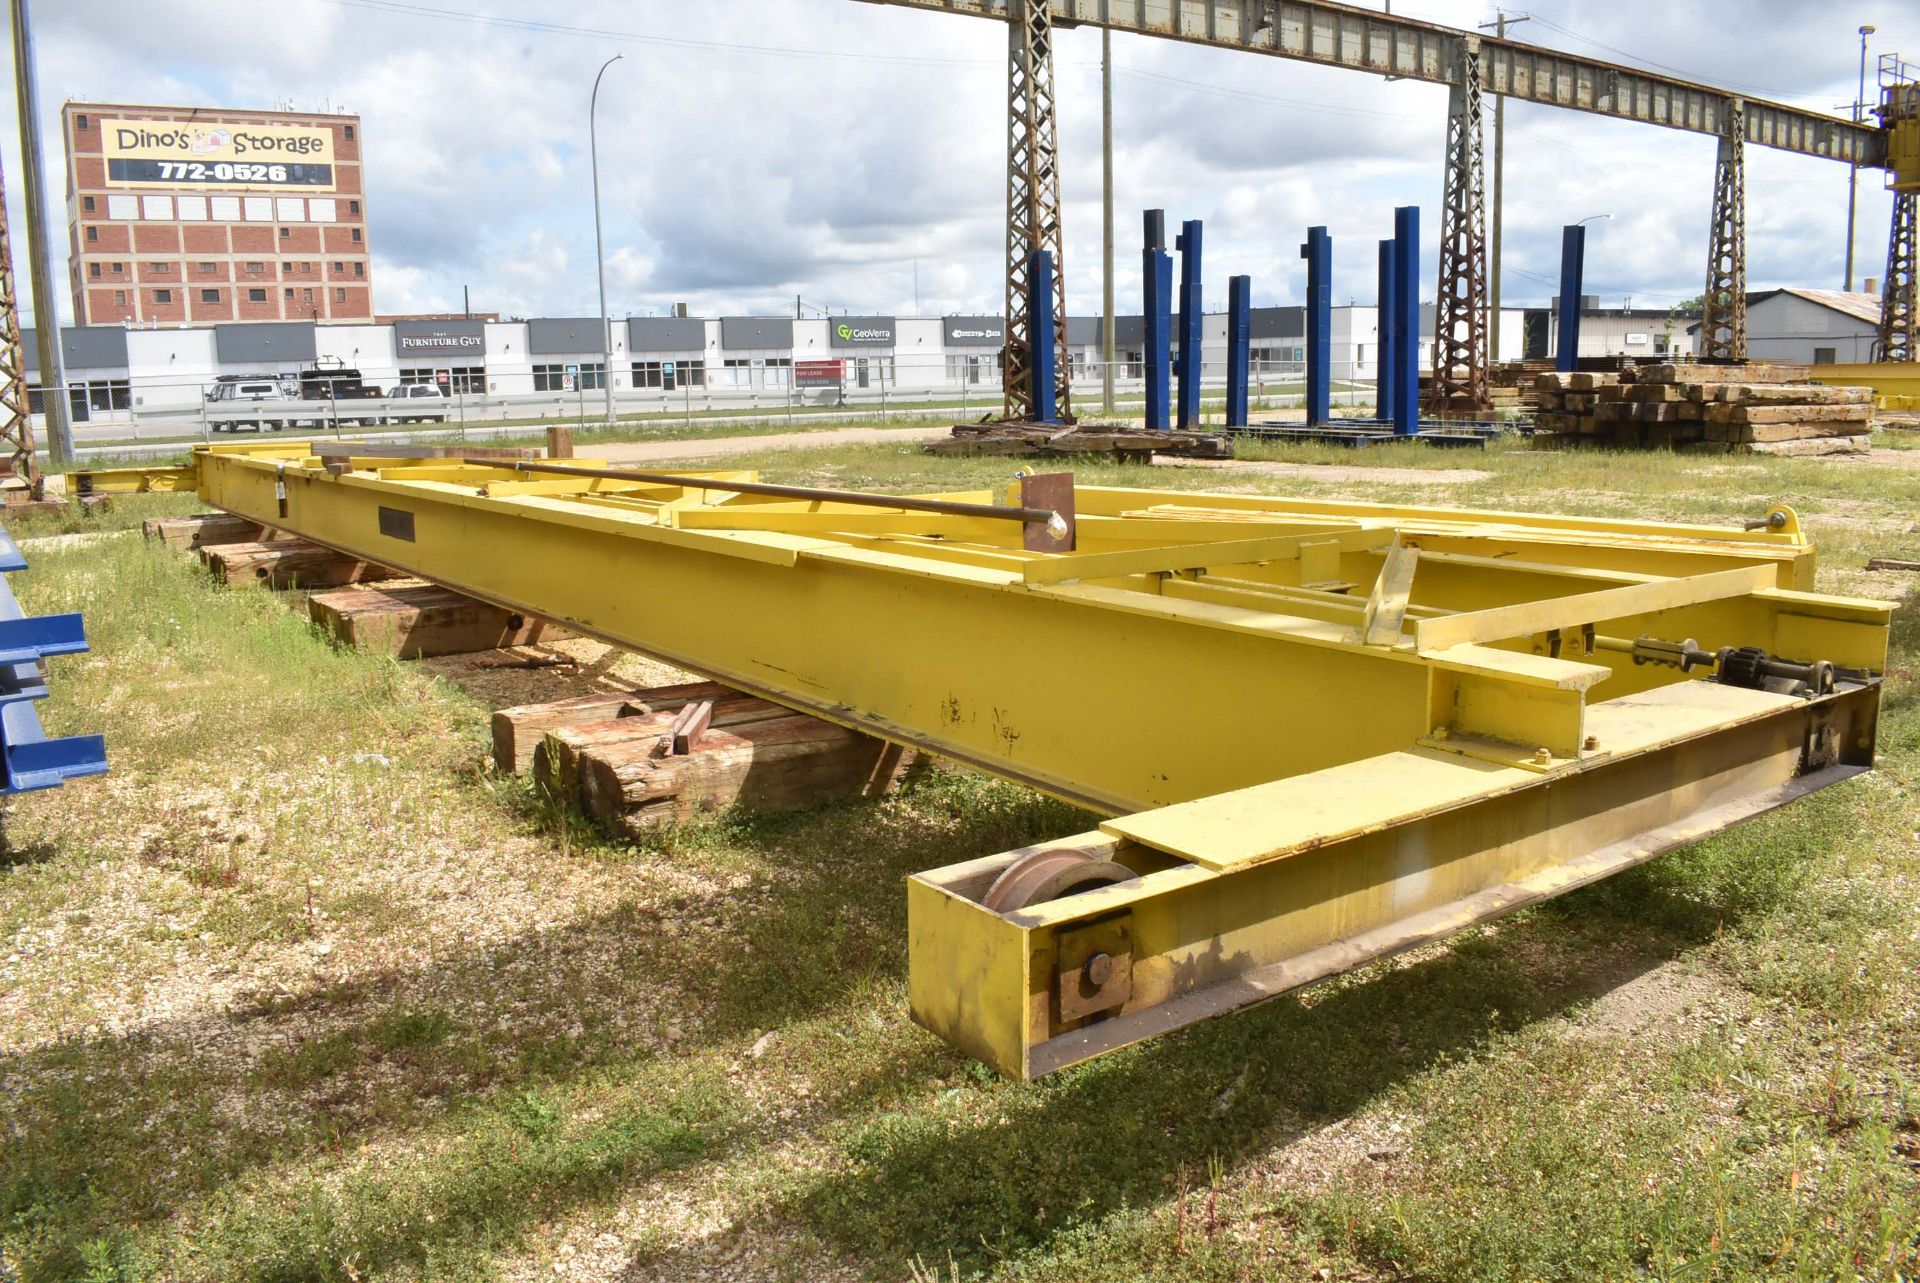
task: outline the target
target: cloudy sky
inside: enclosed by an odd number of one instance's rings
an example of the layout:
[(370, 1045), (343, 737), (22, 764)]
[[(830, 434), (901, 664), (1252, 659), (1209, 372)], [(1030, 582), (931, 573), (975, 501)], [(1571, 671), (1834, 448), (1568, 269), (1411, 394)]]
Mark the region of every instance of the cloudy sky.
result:
[[(611, 312), (645, 316), (684, 300), (699, 315), (827, 310), (884, 313), (1000, 311), (1005, 28), (993, 23), (836, 0), (34, 0), (43, 124), (50, 164), (65, 163), (57, 125), (63, 100), (346, 110), (363, 116), (376, 308), (384, 313), (458, 308), (466, 284), (475, 308), (517, 315), (592, 315), (596, 306), (587, 116), (595, 69), (620, 53), (600, 92), (600, 148)], [(1114, 38), (1119, 306), (1138, 310), (1139, 210), (1206, 219), (1208, 305), (1221, 304), (1228, 274), (1251, 273), (1256, 304), (1298, 302), (1304, 285), (1298, 246), (1308, 224), (1326, 223), (1334, 239), (1337, 301), (1372, 302), (1375, 249), (1399, 203), (1423, 207), (1425, 298), (1432, 293), (1446, 99), (1444, 88), (1134, 37)], [(1587, 289), (1608, 304), (1669, 305), (1702, 290), (1715, 144), (1710, 138), (1518, 103), (1507, 111), (1505, 301), (1543, 303), (1554, 290), (1560, 224), (1607, 212), (1588, 239)], [(1905, 0), (1813, 5), (1799, 0), (1632, 0), (1608, 5), (1542, 0), (1514, 36), (1829, 111), (1850, 111), (1858, 68), (1858, 24), (1877, 24), (1872, 49), (1920, 55), (1920, 8)], [(1749, 285), (1841, 286), (1844, 270), (1847, 169), (1756, 147), (1748, 150)], [(1071, 311), (1097, 313), (1100, 287), (1099, 33), (1062, 32), (1057, 54)], [(1861, 175), (1857, 275), (1882, 274), (1889, 202), (1875, 172)], [(1480, 0), (1398, 0), (1397, 11), (1463, 27), (1494, 17)], [(8, 96), (3, 145), (13, 226), (20, 229), (18, 124)]]

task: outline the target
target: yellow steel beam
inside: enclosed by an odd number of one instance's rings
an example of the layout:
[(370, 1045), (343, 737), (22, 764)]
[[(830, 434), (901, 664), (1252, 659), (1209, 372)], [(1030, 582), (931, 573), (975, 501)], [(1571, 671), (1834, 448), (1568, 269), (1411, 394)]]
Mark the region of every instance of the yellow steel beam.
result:
[[(743, 496), (697, 474), (670, 482), (540, 475), (436, 458), (319, 459), (303, 442), (198, 449), (187, 471), (93, 474), (98, 489), (191, 486), (215, 506), (660, 658), (788, 705), (1032, 785), (1112, 817), (1100, 829), (1055, 845), (1098, 855), (1137, 875), (1116, 885), (994, 912), (981, 903), (994, 879), (1035, 852), (1010, 852), (916, 875), (909, 883), (910, 989), (915, 1019), (1007, 1073), (1030, 1077), (1390, 952), (1596, 878), (1868, 766), (1891, 606), (1812, 594), (1813, 552), (1789, 509), (1753, 530), (1513, 513), (1079, 487), (1079, 544), (1070, 553), (1027, 551), (1018, 519), (889, 510), (883, 500)], [(1646, 635), (1703, 649), (1758, 647), (1812, 675), (1841, 665), (1837, 684), (1754, 690), (1621, 654), (1619, 639)]]

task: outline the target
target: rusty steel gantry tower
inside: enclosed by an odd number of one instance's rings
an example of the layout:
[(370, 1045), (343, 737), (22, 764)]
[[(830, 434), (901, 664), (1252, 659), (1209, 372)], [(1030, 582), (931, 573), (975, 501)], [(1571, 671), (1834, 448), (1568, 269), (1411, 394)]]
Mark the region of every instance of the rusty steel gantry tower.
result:
[(1873, 110), (1889, 133), (1889, 147), (1893, 154), (1892, 209), (1879, 323), (1874, 356), (1881, 361), (1920, 361), (1920, 284), (1915, 283), (1920, 243), (1920, 70), (1889, 53), (1879, 59), (1880, 102)]
[[(1014, 421), (1032, 420), (1036, 411), (1031, 384), (1036, 344), (1053, 344), (1055, 419), (1072, 423), (1067, 335), (1067, 318), (1053, 58), (1054, 24), (1047, 0), (1008, 0), (1009, 89), (1006, 242), (1006, 320), (1003, 357), (1004, 418)], [(1040, 249), (1052, 254), (1053, 323), (1050, 334), (1034, 335), (1029, 290), (1030, 255)]]
[(23, 347), (5, 199), (4, 177), (0, 175), (0, 456), (0, 489), (25, 489), (32, 500), (44, 499), (44, 479), (37, 460), (30, 412), (29, 381)]
[(1482, 54), (1477, 36), (1463, 39), (1450, 92), (1440, 237), (1433, 372), (1426, 408), (1428, 414), (1479, 416), (1490, 408), (1487, 294), (1487, 258), (1482, 117)]
[(1740, 361), (1746, 357), (1746, 263), (1743, 111), (1736, 101), (1729, 110), (1726, 125), (1718, 144), (1707, 278), (1703, 299), (1702, 332), (1702, 356)]

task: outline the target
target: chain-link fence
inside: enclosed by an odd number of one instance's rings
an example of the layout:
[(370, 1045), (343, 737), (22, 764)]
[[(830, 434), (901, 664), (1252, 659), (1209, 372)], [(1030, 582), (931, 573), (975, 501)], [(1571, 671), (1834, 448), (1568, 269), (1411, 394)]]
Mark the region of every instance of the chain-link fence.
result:
[[(333, 398), (304, 395), (299, 372), (269, 372), (197, 380), (114, 376), (70, 379), (67, 395), (78, 445), (211, 439), (226, 433), (283, 432), (347, 434), (547, 423), (598, 424), (608, 417), (603, 365), (583, 361), (517, 370), (465, 367), (457, 371), (408, 371), (408, 380), (377, 384), (342, 379)], [(715, 364), (701, 359), (643, 359), (615, 371), (613, 417), (641, 428), (650, 423), (817, 418), (875, 419), (950, 416), (959, 422), (999, 414), (1004, 403), (996, 352), (983, 356), (950, 353), (925, 356), (895, 355), (818, 361), (760, 358)], [(1073, 407), (1080, 418), (1138, 419), (1145, 410), (1144, 366), (1136, 359), (1115, 362), (1111, 410), (1103, 405), (1103, 365), (1077, 354), (1072, 364)], [(1248, 394), (1256, 412), (1298, 408), (1304, 395), (1304, 368), (1299, 361), (1251, 361)], [(1374, 403), (1373, 369), (1336, 362), (1331, 385), (1336, 404), (1350, 409)], [(1202, 417), (1217, 424), (1224, 415), (1226, 361), (1202, 360)], [(31, 403), (39, 411), (46, 389), (35, 387)]]

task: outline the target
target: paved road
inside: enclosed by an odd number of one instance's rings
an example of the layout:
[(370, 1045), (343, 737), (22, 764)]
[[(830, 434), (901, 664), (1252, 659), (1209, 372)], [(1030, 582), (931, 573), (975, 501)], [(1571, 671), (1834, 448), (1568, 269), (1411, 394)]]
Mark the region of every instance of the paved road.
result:
[(945, 425), (902, 428), (853, 427), (749, 436), (582, 445), (580, 454), (625, 463), (718, 458), (774, 450), (872, 444), (915, 444), (948, 435), (952, 427)]

